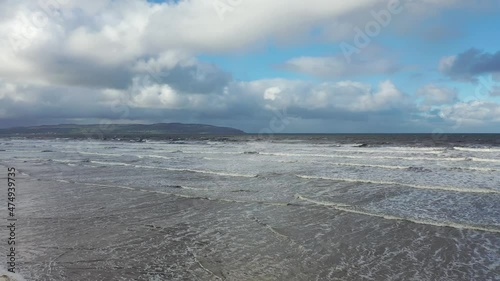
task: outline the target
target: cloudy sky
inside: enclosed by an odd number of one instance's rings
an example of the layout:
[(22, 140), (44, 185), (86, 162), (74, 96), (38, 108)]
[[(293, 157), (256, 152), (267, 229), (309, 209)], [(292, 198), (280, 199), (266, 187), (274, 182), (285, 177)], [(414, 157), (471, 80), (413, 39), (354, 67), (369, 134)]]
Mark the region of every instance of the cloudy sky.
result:
[(120, 0), (0, 0), (0, 127), (69, 123), (146, 123), (169, 122), (202, 123), (235, 127), (249, 132), (300, 133), (315, 132), (329, 133), (342, 132), (500, 132), (500, 1), (496, 0), (337, 0), (182, 0), (172, 1)]

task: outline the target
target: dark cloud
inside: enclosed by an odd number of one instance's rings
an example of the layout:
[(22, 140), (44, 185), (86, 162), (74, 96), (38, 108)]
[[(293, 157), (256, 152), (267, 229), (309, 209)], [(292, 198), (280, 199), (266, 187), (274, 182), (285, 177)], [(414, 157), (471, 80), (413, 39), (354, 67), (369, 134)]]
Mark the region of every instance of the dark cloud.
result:
[(106, 88), (125, 89), (130, 83), (133, 74), (124, 66), (112, 67), (108, 67), (96, 66), (95, 64), (83, 62), (78, 63), (70, 62), (59, 62), (57, 63), (52, 63), (46, 67), (45, 67), (47, 79), (51, 82), (60, 85), (79, 86), (91, 88)]
[(485, 74), (491, 74), (500, 73), (500, 51), (492, 54), (474, 48), (466, 51), (456, 56), (443, 59), (440, 64), (440, 70), (451, 78), (456, 80), (475, 81), (477, 76)]
[(232, 75), (222, 70), (213, 64), (203, 63), (196, 63), (198, 64), (187, 66), (177, 65), (172, 70), (163, 72), (158, 75), (162, 83), (167, 84), (176, 90), (181, 92), (194, 93), (211, 93), (222, 92), (223, 88), (232, 80)]

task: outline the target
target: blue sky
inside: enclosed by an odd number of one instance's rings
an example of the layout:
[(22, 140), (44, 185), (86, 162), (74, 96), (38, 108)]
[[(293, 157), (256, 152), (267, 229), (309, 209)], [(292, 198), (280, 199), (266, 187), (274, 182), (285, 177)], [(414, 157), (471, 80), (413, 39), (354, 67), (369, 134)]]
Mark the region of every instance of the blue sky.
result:
[[(484, 0), (473, 4), (464, 0), (407, 0), (301, 1), (297, 0), (253, 1), (204, 0), (180, 1), (110, 0), (81, 2), (74, 0), (66, 0), (49, 7), (42, 4), (7, 1), (1, 2), (0, 36), (4, 43), (0, 48), (0, 127), (68, 123), (146, 123), (169, 122), (204, 123), (236, 127), (249, 132), (299, 133), (426, 132), (500, 132), (500, 37), (495, 27), (500, 25), (500, 5), (498, 1)], [(347, 54), (345, 46), (350, 46), (360, 52)], [(369, 39), (361, 44), (355, 38)]]

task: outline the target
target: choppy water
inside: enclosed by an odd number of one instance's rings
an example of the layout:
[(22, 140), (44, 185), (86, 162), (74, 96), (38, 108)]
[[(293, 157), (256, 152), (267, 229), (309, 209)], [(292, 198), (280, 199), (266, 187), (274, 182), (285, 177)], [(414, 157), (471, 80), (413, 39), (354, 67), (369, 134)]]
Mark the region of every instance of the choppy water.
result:
[[(67, 210), (75, 214), (87, 211), (95, 215), (91, 200), (109, 200), (110, 205), (126, 204), (127, 211), (114, 211), (113, 215), (127, 217), (127, 212), (141, 209), (140, 217), (143, 227), (157, 229), (161, 234), (139, 231), (133, 235), (133, 221), (118, 222), (108, 234), (102, 232), (100, 254), (93, 252), (91, 256), (102, 257), (110, 273), (96, 273), (90, 266), (87, 273), (110, 280), (242, 280), (500, 280), (500, 147), (494, 145), (462, 144), (458, 146), (415, 145), (407, 142), (364, 147), (353, 137), (352, 142), (294, 140), (221, 142), (217, 141), (151, 142), (142, 143), (101, 141), (0, 139), (0, 165), (17, 167), (30, 180), (37, 181), (40, 186), (72, 186), (74, 192), (50, 195), (58, 199), (71, 202), (81, 210)], [(23, 258), (34, 266), (24, 268), (25, 277), (40, 280), (63, 280), (69, 276), (76, 280), (85, 270), (73, 276), (64, 262), (44, 266), (43, 252), (38, 249), (34, 238), (29, 238)], [(106, 250), (106, 244), (115, 245), (117, 240), (124, 244), (148, 241), (147, 256), (131, 263), (128, 251)], [(25, 204), (27, 211), (25, 220), (30, 221), (31, 215), (43, 216), (43, 211), (28, 205), (42, 199), (35, 197)], [(63, 225), (57, 234), (63, 235), (65, 230), (79, 236), (75, 229), (67, 230)], [(69, 243), (63, 239), (51, 246)], [(97, 198), (96, 191), (103, 192), (103, 198)], [(108, 215), (105, 208), (99, 215)], [(147, 271), (153, 265), (158, 269)]]

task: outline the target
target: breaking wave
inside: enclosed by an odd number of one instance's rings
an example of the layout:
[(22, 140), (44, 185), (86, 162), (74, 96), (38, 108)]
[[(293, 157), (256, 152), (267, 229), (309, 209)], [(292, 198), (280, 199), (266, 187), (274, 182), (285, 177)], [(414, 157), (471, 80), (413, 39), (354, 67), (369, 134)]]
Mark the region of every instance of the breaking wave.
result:
[(459, 147), (455, 147), (453, 148), (454, 150), (463, 151), (476, 152), (493, 153), (500, 153), (500, 148), (475, 148)]
[(484, 226), (480, 226), (465, 224), (458, 223), (447, 221), (437, 221), (417, 219), (415, 218), (401, 217), (393, 215), (379, 213), (361, 209), (349, 205), (331, 202), (318, 201), (313, 199), (310, 199), (301, 195), (296, 195), (297, 199), (311, 203), (321, 206), (330, 207), (338, 210), (356, 214), (364, 215), (368, 216), (377, 217), (389, 220), (399, 220), (406, 221), (418, 224), (428, 225), (440, 227), (451, 227), (457, 229), (464, 229), (497, 233), (500, 233), (500, 229)]
[(500, 194), (500, 190), (487, 189), (483, 188), (465, 188), (457, 187), (435, 186), (427, 186), (410, 184), (404, 183), (384, 181), (378, 181), (362, 179), (333, 178), (329, 177), (311, 176), (301, 175), (297, 175), (297, 177), (305, 179), (315, 179), (336, 181), (347, 182), (365, 183), (372, 184), (403, 186), (419, 189), (435, 190), (442, 191), (450, 191), (468, 193), (493, 193)]

